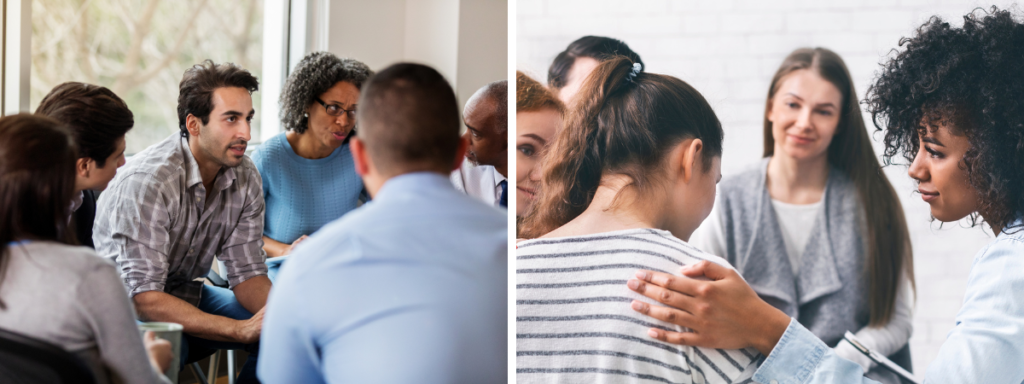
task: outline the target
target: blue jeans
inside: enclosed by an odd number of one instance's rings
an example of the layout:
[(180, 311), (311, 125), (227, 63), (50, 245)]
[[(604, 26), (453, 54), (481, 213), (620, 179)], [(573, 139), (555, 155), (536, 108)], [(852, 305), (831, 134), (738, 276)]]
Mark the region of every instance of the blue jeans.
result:
[(276, 277), (279, 273), (280, 269), (284, 262), (286, 262), (289, 257), (288, 255), (271, 258), (268, 258), (265, 263), (268, 269), (268, 277), (272, 282), (276, 281)]
[[(256, 373), (259, 343), (246, 344), (208, 340), (189, 335), (183, 334), (181, 346), (181, 359), (182, 369), (188, 364), (192, 363), (212, 354), (217, 350), (223, 349), (230, 350), (243, 350), (250, 354), (239, 372), (236, 382), (240, 384), (253, 383), (259, 383)], [(230, 289), (203, 285), (200, 302), (198, 308), (205, 313), (222, 316), (237, 320), (245, 320), (251, 318), (252, 314), (239, 303)]]

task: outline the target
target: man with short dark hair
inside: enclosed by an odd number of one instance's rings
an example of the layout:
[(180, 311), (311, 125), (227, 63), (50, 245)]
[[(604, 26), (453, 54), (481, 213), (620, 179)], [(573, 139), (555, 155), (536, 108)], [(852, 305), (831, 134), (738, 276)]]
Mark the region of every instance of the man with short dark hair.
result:
[(601, 36), (584, 36), (570, 43), (565, 50), (559, 53), (550, 65), (548, 72), (548, 85), (567, 106), (569, 105), (587, 77), (596, 67), (599, 63), (616, 56), (626, 56), (634, 63), (644, 64), (639, 55), (635, 52), (623, 41), (613, 38)]
[(487, 84), (472, 95), (465, 105), (463, 116), (467, 130), (465, 136), (470, 143), (464, 164), (458, 169), (452, 172), (451, 179), (456, 188), (486, 203), (494, 206), (507, 207), (508, 190), (507, 171), (507, 135), (508, 119), (507, 106), (508, 102), (507, 81), (503, 80)]
[[(253, 163), (245, 154), (254, 112), (251, 95), (258, 87), (258, 80), (247, 71), (229, 63), (217, 65), (208, 60), (187, 70), (179, 86), (178, 113), (180, 132), (136, 154), (112, 182), (100, 201), (93, 238), (99, 254), (116, 262), (141, 320), (180, 323), (184, 328), (181, 349), (182, 365), (197, 360), (219, 349), (246, 349), (250, 354), (238, 377), (239, 383), (256, 382), (255, 371), (264, 305), (271, 287), (261, 241), (264, 213), (261, 178)], [(230, 290), (202, 284), (202, 280), (210, 270), (215, 256), (224, 263)]]
[(134, 125), (133, 114), (122, 99), (105, 87), (77, 82), (66, 82), (55, 87), (41, 101), (35, 113), (48, 116), (62, 123), (71, 130), (77, 145), (79, 158), (76, 162), (75, 192), (71, 203), (77, 240), (80, 244), (93, 248), (92, 231), (96, 210), (97, 193), (104, 190), (125, 161), (125, 135)]
[(264, 383), (477, 383), (504, 382), (507, 374), (507, 216), (455, 190), (445, 176), (460, 163), (467, 143), (459, 138), (458, 106), (452, 88), (436, 70), (419, 64), (396, 64), (371, 77), (364, 85), (357, 112), (360, 129), (351, 142), (356, 168), (373, 200), (328, 225), (303, 242), (278, 278), (268, 305), (259, 374)]

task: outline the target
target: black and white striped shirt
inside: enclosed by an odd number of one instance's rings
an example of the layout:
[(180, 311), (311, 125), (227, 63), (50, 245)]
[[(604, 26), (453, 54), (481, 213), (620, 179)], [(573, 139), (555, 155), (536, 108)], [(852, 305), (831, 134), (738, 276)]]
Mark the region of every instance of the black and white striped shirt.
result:
[(641, 269), (677, 274), (680, 267), (706, 259), (727, 266), (724, 259), (706, 254), (661, 229), (632, 229), (582, 236), (537, 239), (520, 242), (517, 246), (517, 382), (522, 383), (577, 382), (582, 383), (636, 382), (655, 383), (749, 383), (760, 356), (756, 349), (722, 350), (681, 346), (664, 343), (647, 336), (649, 327), (682, 332), (681, 327), (639, 314), (629, 307), (635, 298), (656, 305), (660, 304), (628, 289), (625, 282)]

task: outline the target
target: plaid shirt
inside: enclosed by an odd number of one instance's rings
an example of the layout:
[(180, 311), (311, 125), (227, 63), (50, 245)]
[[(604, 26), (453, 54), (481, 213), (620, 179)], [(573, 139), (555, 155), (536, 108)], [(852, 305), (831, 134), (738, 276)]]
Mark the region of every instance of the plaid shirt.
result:
[(250, 278), (268, 273), (261, 241), (264, 219), (264, 205), (261, 176), (247, 155), (238, 167), (222, 169), (217, 175), (210, 193), (203, 186), (198, 166), (185, 139), (176, 134), (133, 156), (112, 181), (99, 200), (93, 235), (97, 253), (116, 262), (130, 297), (148, 291), (163, 291), (195, 305), (199, 303), (202, 281), (209, 271), (215, 255), (225, 263), (228, 281), (232, 288)]

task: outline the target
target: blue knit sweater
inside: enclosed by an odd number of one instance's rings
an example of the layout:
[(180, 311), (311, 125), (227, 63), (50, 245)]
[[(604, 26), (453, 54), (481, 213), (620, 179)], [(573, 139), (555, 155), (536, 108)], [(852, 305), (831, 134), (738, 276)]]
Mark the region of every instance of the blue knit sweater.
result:
[(339, 147), (326, 158), (318, 159), (307, 159), (297, 155), (287, 140), (284, 132), (266, 141), (255, 150), (251, 157), (262, 177), (264, 198), (266, 203), (264, 235), (279, 242), (289, 244), (303, 235), (311, 235), (323, 226), (357, 207), (364, 187), (361, 179), (355, 170), (349, 144)]

